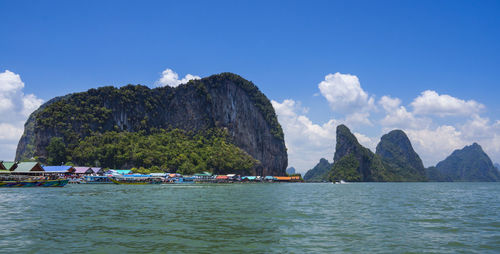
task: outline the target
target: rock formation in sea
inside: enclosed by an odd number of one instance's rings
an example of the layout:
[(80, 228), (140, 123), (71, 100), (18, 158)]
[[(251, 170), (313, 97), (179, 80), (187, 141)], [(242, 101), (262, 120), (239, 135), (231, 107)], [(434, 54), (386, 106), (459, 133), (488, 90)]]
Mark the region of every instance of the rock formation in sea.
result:
[(383, 136), (377, 147), (375, 154), (368, 149), (362, 146), (346, 125), (339, 125), (337, 128), (337, 140), (333, 166), (329, 176), (330, 180), (335, 181), (340, 180), (358, 182), (375, 182), (398, 181), (427, 181), (425, 169), (420, 158), (413, 149), (411, 143), (403, 131), (397, 130), (391, 132)]
[(289, 175), (292, 175), (296, 173), (296, 169), (294, 167), (290, 167), (286, 169), (286, 173)]
[(426, 170), (420, 157), (414, 150), (408, 137), (402, 130), (393, 130), (387, 134), (383, 135), (379, 143), (376, 148), (376, 154), (381, 157), (385, 167), (396, 179), (393, 180), (408, 181), (427, 181)]
[(500, 173), (494, 165), (489, 157), (483, 150), (479, 144), (475, 143), (458, 150), (456, 150), (444, 160), (440, 162), (434, 167), (428, 168), (428, 176), (430, 181), (474, 181), (487, 182), (500, 181)]
[(382, 160), (368, 149), (362, 146), (346, 125), (338, 125), (336, 132), (336, 148), (334, 156), (334, 163), (330, 175), (330, 180), (334, 181), (345, 180), (343, 181), (358, 182), (387, 181), (383, 174), (384, 168), (382, 164)]
[[(241, 149), (259, 162), (252, 170), (253, 175), (284, 175), (287, 164), (287, 153), (284, 141), (284, 135), (273, 108), (267, 97), (252, 83), (235, 74), (223, 73), (198, 80), (193, 80), (174, 88), (170, 87), (150, 88), (139, 85), (128, 85), (120, 88), (110, 87), (102, 87), (53, 99), (31, 114), (25, 125), (25, 129), (17, 147), (16, 160), (24, 159), (33, 157), (41, 161), (48, 158), (47, 148), (54, 137), (61, 138), (67, 147), (77, 147), (81, 141), (90, 136), (110, 132), (140, 132), (144, 135), (159, 130), (181, 129), (189, 133), (198, 133), (212, 129), (218, 129), (226, 132), (230, 143)], [(124, 166), (119, 162), (116, 167)]]
[(313, 168), (306, 172), (306, 173), (303, 177), (305, 181), (312, 182), (319, 182), (328, 181), (329, 179), (329, 174), (332, 167), (332, 164), (328, 162), (328, 160), (321, 158), (318, 164)]

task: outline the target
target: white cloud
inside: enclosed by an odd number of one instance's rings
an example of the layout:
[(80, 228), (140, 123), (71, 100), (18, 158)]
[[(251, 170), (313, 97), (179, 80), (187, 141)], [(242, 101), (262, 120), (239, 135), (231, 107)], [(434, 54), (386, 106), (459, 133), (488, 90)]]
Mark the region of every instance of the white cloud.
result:
[[(456, 149), (460, 149), (474, 142), (481, 144), (493, 161), (500, 161), (500, 121), (491, 122), (488, 118), (479, 116), (486, 106), (473, 100), (464, 100), (445, 94), (441, 95), (431, 90), (424, 91), (413, 100), (410, 104), (412, 110), (403, 104), (401, 99), (389, 96), (382, 96), (375, 106), (374, 97), (362, 88), (358, 78), (353, 75), (337, 73), (327, 75), (323, 81), (318, 86), (322, 96), (326, 98), (333, 112), (344, 114), (342, 121), (333, 119), (322, 125), (314, 123), (303, 114), (298, 113), (300, 107), (292, 100), (286, 100), (281, 103), (272, 101), (284, 130), (289, 154), (290, 165), (308, 165), (299, 168), (303, 170), (310, 168), (322, 157), (331, 158), (331, 156), (320, 156), (320, 154), (334, 154), (335, 131), (336, 125), (341, 122), (352, 128), (364, 130), (376, 135), (368, 136), (357, 132), (353, 132), (360, 143), (373, 151), (379, 141), (379, 136), (394, 129), (402, 129), (407, 133), (415, 149), (423, 159), (425, 166), (431, 166), (444, 159)], [(457, 116), (463, 117), (443, 125), (444, 117)], [(377, 106), (384, 110), (383, 114), (378, 114)]]
[(426, 90), (411, 103), (415, 114), (426, 115), (433, 115), (442, 117), (449, 116), (468, 116), (479, 113), (485, 106), (473, 100), (465, 101), (445, 94), (440, 96), (436, 91)]
[(326, 75), (324, 80), (318, 86), (322, 95), (327, 99), (333, 111), (348, 114), (361, 111), (366, 112), (374, 109), (374, 98), (369, 96), (361, 87), (358, 77), (354, 75), (347, 74), (343, 74), (336, 72), (338, 73)]
[(383, 107), (385, 111), (389, 112), (399, 108), (399, 107), (401, 104), (401, 100), (398, 98), (393, 98), (389, 96), (382, 96), (378, 103)]
[(24, 124), (28, 116), (44, 102), (32, 94), (24, 94), (23, 90), (24, 84), (21, 79), (20, 75), (14, 73), (8, 70), (7, 70), (0, 74), (0, 146), (2, 147), (0, 150), (0, 159), (9, 160), (14, 160), (15, 149), (24, 129)]
[(356, 138), (360, 144), (367, 148), (368, 148), (373, 152), (375, 152), (376, 147), (380, 138), (376, 137), (369, 137), (363, 134), (357, 132), (353, 132), (353, 134)]
[(415, 129), (406, 129), (404, 130), (407, 134), (413, 145), (415, 150), (420, 156), (426, 166), (434, 165), (438, 162), (443, 160), (455, 150), (463, 147), (470, 143), (463, 139), (463, 133), (455, 128), (454, 126), (444, 125), (435, 128)]
[(385, 110), (386, 114), (383, 119), (379, 121), (384, 131), (396, 128), (400, 129), (413, 128), (418, 128), (420, 129), (428, 127), (430, 123), (430, 119), (423, 118), (419, 118), (415, 117), (413, 113), (407, 111), (406, 107), (402, 106), (400, 98), (393, 98), (389, 96), (383, 96), (378, 103)]
[(18, 126), (8, 123), (4, 122), (0, 123), (0, 141), (17, 142), (19, 141), (19, 139), (23, 132), (23, 129)]
[(181, 84), (187, 83), (188, 81), (196, 79), (200, 79), (200, 77), (195, 75), (189, 74), (187, 74), (184, 78), (180, 79), (179, 80), (179, 75), (171, 69), (167, 68), (162, 72), (162, 76), (161, 77), (156, 83), (157, 86), (167, 86), (176, 87), (180, 85)]
[(349, 126), (354, 127), (366, 125), (371, 126), (373, 125), (372, 121), (370, 119), (370, 113), (368, 112), (354, 112), (354, 113), (346, 115), (345, 120), (344, 119), (343, 123)]
[(280, 103), (276, 101), (271, 101), (285, 134), (285, 140), (288, 151), (289, 166), (293, 166), (300, 172), (304, 173), (316, 165), (321, 158), (332, 160), (335, 148), (336, 128), (338, 124), (337, 120), (332, 119), (321, 125), (313, 123), (307, 116), (303, 115), (307, 111), (298, 103), (293, 100), (287, 99)]

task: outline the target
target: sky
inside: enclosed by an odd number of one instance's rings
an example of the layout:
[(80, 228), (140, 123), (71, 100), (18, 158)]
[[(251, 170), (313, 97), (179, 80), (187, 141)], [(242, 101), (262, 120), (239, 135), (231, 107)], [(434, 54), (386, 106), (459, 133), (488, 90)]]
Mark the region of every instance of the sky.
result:
[(27, 117), (40, 105), (54, 97), (106, 85), (142, 84), (152, 87), (167, 85), (175, 86), (188, 80), (223, 72), (232, 72), (254, 82), (272, 102), (284, 131), (290, 165), (302, 173), (313, 167), (322, 157), (332, 162), (335, 149), (335, 129), (338, 124), (346, 124), (364, 145), (374, 150), (382, 135), (393, 129), (404, 129), (426, 166), (436, 165), (454, 150), (475, 142), (479, 143), (495, 162), (500, 162), (500, 47), (500, 1), (198, 1), (0, 1), (0, 159), (12, 160)]

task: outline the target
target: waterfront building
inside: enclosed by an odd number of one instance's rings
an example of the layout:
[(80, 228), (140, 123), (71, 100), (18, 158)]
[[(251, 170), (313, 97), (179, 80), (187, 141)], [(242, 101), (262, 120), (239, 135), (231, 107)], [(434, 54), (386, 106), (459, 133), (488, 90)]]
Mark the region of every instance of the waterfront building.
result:
[(267, 181), (271, 182), (277, 179), (273, 176), (265, 176), (264, 180)]
[(3, 161), (2, 163), (5, 169), (11, 171), (12, 171), (17, 167), (17, 163), (8, 161)]
[(44, 168), (37, 162), (21, 162), (17, 164), (15, 164), (14, 170), (11, 170), (11, 173), (16, 174), (40, 174), (44, 173)]
[(275, 181), (282, 182), (296, 182), (300, 181), (300, 177), (298, 176), (278, 176), (274, 177), (275, 179)]
[(43, 168), (46, 173), (53, 174), (71, 174), (75, 172), (75, 168), (73, 166), (69, 166), (64, 165), (60, 166), (43, 166)]
[(103, 175), (105, 173), (103, 169), (99, 167), (92, 167), (91, 170), (92, 170), (94, 174), (101, 175)]
[(132, 170), (125, 170), (115, 169), (111, 169), (107, 171), (106, 170), (106, 174), (118, 175), (122, 175), (133, 174)]
[(80, 175), (89, 175), (94, 173), (95, 172), (91, 169), (93, 168), (87, 167), (74, 167), (75, 171), (74, 173)]

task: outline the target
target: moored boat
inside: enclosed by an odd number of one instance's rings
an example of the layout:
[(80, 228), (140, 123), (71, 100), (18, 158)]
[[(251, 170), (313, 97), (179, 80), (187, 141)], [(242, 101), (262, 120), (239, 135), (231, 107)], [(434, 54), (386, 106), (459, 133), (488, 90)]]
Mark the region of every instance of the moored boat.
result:
[(120, 179), (113, 177), (108, 177), (109, 180), (116, 184), (133, 185), (137, 185), (156, 184), (160, 184), (162, 183), (161, 179), (154, 178), (142, 179), (133, 179), (122, 177), (124, 178)]
[(67, 184), (69, 180), (65, 179), (58, 179), (54, 180), (35, 180), (29, 181), (31, 180), (9, 181), (10, 180), (4, 181), (5, 180), (0, 181), (0, 187), (63, 187)]

